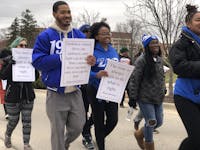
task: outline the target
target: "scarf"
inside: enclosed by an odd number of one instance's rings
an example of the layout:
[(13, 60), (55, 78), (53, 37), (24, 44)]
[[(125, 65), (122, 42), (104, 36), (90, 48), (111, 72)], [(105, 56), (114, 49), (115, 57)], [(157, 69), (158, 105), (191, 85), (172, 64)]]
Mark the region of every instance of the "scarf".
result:
[(182, 27), (182, 30), (187, 33), (200, 45), (200, 37), (189, 29), (187, 26), (183, 26), (185, 27)]

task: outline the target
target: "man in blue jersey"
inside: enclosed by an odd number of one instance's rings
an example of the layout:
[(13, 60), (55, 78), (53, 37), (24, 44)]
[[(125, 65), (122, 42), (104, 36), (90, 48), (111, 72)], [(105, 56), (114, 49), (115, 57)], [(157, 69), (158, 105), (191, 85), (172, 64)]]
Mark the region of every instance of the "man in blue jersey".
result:
[[(76, 139), (82, 131), (85, 121), (85, 112), (81, 92), (77, 86), (60, 87), (61, 71), (61, 65), (62, 63), (60, 58), (61, 46), (63, 38), (85, 38), (85, 36), (80, 30), (74, 29), (70, 26), (72, 20), (71, 13), (69, 6), (66, 2), (62, 1), (56, 1), (53, 6), (53, 14), (55, 21), (52, 25), (41, 33), (37, 37), (32, 56), (33, 62), (32, 61), (33, 66), (42, 72), (42, 79), (44, 83), (47, 87), (46, 109), (48, 117), (50, 121), (51, 129), (51, 140), (52, 150), (68, 150), (70, 143)], [(87, 63), (91, 65), (95, 64), (95, 56), (87, 56)], [(64, 132), (66, 127), (66, 133)]]

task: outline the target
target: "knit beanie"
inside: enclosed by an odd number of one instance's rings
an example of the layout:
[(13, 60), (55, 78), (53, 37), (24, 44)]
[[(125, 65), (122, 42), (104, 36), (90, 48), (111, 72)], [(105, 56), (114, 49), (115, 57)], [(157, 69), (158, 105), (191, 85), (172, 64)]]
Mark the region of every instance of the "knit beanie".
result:
[(82, 25), (79, 29), (80, 31), (84, 33), (85, 32), (89, 30), (90, 29), (90, 25), (86, 24)]
[(123, 47), (120, 49), (120, 53), (128, 52), (128, 49), (125, 47)]
[(158, 40), (157, 36), (152, 35), (148, 35), (144, 34), (142, 38), (142, 43), (144, 47), (144, 48), (153, 40)]
[(18, 36), (9, 46), (10, 49), (15, 48), (19, 45), (20, 42), (24, 40), (27, 41), (26, 38), (25, 38)]

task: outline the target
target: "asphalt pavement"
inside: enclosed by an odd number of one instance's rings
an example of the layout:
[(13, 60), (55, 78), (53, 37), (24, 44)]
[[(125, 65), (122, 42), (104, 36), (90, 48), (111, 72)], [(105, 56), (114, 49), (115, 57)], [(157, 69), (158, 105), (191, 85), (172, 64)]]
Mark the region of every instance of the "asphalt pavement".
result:
[[(158, 129), (160, 134), (154, 134), (155, 148), (157, 150), (177, 150), (179, 145), (182, 140), (186, 135), (186, 133), (182, 123), (178, 115), (173, 103), (164, 103), (164, 121), (163, 125)], [(46, 90), (36, 90), (36, 96), (32, 118), (32, 130), (30, 143), (34, 150), (51, 150), (50, 145), (50, 128), (49, 121), (46, 114), (45, 104), (46, 94)], [(140, 150), (135, 139), (133, 135), (134, 132), (133, 121), (128, 121), (125, 119), (127, 115), (128, 105), (127, 106), (127, 99), (125, 102), (125, 108), (119, 108), (119, 120), (117, 125), (113, 132), (106, 138), (106, 150)], [(4, 143), (4, 135), (6, 127), (7, 122), (4, 117), (3, 106), (0, 106), (0, 150), (23, 150), (22, 127), (21, 120), (16, 128), (13, 133), (12, 138), (13, 147), (8, 149), (5, 148)], [(71, 145), (69, 149), (72, 150), (86, 150), (82, 144), (82, 136), (78, 136), (80, 137), (74, 141)], [(95, 141), (94, 131), (94, 127), (91, 128), (92, 132), (94, 141)], [(138, 110), (134, 110), (132, 118), (136, 115)], [(144, 125), (142, 121), (141, 126)]]

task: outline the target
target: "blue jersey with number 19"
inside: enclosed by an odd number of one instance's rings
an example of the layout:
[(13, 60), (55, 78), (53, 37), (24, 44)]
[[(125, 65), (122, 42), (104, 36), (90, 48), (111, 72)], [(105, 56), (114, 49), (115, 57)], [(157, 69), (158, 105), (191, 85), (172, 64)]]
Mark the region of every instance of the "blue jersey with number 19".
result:
[[(53, 88), (57, 90), (57, 92), (62, 93), (64, 92), (64, 87), (60, 87), (61, 67), (61, 63), (60, 54), (61, 50), (62, 40), (64, 37), (64, 33), (60, 32), (53, 28), (48, 28), (39, 34), (36, 40), (33, 51), (32, 58), (32, 63), (34, 67), (42, 72), (42, 80), (46, 86)], [(85, 38), (85, 35), (80, 31), (76, 29), (72, 29), (72, 31), (68, 32), (67, 37), (70, 38)]]

